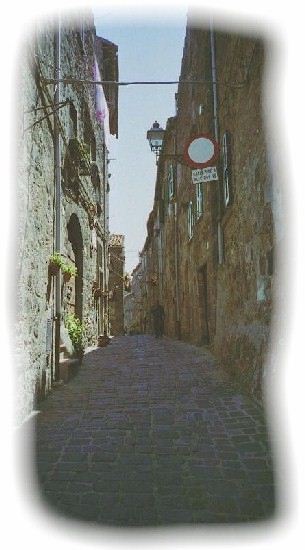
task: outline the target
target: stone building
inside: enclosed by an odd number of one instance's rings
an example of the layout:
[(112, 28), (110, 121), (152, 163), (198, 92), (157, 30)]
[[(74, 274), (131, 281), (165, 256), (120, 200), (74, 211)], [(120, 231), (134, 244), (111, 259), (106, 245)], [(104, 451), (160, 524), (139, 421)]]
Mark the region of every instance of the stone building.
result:
[[(157, 284), (147, 286), (147, 301), (150, 305), (158, 296), (165, 309), (165, 335), (201, 345), (209, 345), (232, 375), (238, 379), (250, 392), (260, 394), (265, 354), (268, 348), (272, 308), (272, 293), (274, 262), (274, 219), (277, 207), (272, 190), (272, 182), (264, 133), (262, 85), (265, 53), (263, 40), (256, 36), (240, 35), (198, 26), (189, 19), (186, 31), (180, 79), (176, 96), (176, 115), (168, 120), (162, 149), (158, 163), (154, 206), (148, 222), (148, 233), (143, 252), (148, 257), (145, 278)], [(193, 183), (194, 171), (182, 157), (186, 142), (201, 134), (208, 134), (218, 142), (220, 153), (216, 166), (219, 179), (203, 183)]]
[(150, 332), (150, 315), (149, 317), (150, 306), (148, 302), (147, 283), (146, 277), (147, 273), (146, 257), (144, 252), (142, 252), (139, 257), (139, 261), (137, 265), (131, 273), (129, 292), (126, 292), (124, 296), (124, 316), (125, 330), (127, 334), (142, 334)]
[(123, 301), (125, 278), (124, 265), (125, 267), (124, 236), (122, 235), (113, 234), (110, 236), (109, 247), (109, 315), (111, 335), (115, 336), (124, 334), (124, 310)]
[[(20, 140), (18, 154), (18, 225), (16, 262), (18, 270), (17, 281), (17, 348), (19, 396), (18, 400), (19, 418), (24, 418), (30, 413), (38, 399), (45, 395), (56, 380), (67, 376), (67, 368), (74, 362), (70, 359), (81, 354), (81, 348), (96, 345), (98, 336), (109, 332), (108, 307), (108, 249), (109, 245), (108, 210), (108, 147), (109, 133), (117, 136), (117, 89), (103, 89), (102, 85), (93, 85), (91, 80), (114, 80), (118, 75), (117, 46), (97, 36), (92, 15), (86, 13), (75, 20), (61, 21), (61, 25), (42, 23), (36, 26), (26, 46), (26, 53), (20, 65)], [(55, 108), (56, 53), (59, 49), (60, 75), (63, 80), (58, 87), (59, 99)], [(57, 280), (60, 294), (59, 338), (55, 338)], [(52, 258), (58, 250), (57, 236), (60, 235), (60, 248), (57, 263), (62, 267), (54, 277)], [(59, 172), (60, 195), (59, 202), (56, 193), (56, 176)], [(64, 272), (71, 270), (72, 276), (68, 282)], [(60, 152), (59, 161), (55, 154), (58, 142)], [(81, 330), (81, 337), (77, 336), (77, 328)], [(56, 224), (61, 228), (56, 234)], [(60, 357), (56, 365), (56, 354)]]

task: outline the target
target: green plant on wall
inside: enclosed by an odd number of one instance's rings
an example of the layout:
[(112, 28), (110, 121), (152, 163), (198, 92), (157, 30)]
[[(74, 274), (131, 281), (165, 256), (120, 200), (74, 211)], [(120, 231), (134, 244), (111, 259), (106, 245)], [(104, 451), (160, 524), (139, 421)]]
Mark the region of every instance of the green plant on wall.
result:
[(74, 161), (79, 167), (83, 175), (90, 175), (91, 163), (91, 159), (90, 146), (86, 143), (75, 138), (70, 140), (69, 145), (70, 153)]
[(76, 277), (77, 275), (77, 268), (72, 264), (63, 260), (62, 256), (58, 253), (57, 252), (50, 256), (49, 261), (49, 267), (51, 274), (55, 275), (59, 270), (60, 268), (64, 276), (64, 280), (68, 281), (72, 276)]
[(90, 147), (87, 143), (83, 142), (80, 142), (79, 145), (79, 149), (81, 157), (85, 162), (90, 163), (91, 163), (90, 148)]
[(75, 351), (78, 355), (82, 355), (84, 351), (85, 345), (85, 328), (84, 326), (78, 317), (76, 317), (74, 313), (68, 313), (65, 317), (65, 327), (67, 328), (68, 332), (70, 338)]
[(56, 275), (56, 274), (62, 266), (62, 259), (60, 254), (56, 252), (50, 256), (49, 261), (49, 268), (50, 272), (52, 275)]
[(50, 256), (49, 262), (54, 264), (58, 266), (59, 267), (61, 267), (62, 261), (61, 255), (58, 253), (56, 252)]
[(61, 268), (62, 271), (65, 276), (65, 274), (71, 277), (72, 276), (76, 277), (77, 275), (77, 268), (72, 264), (66, 263), (62, 263)]

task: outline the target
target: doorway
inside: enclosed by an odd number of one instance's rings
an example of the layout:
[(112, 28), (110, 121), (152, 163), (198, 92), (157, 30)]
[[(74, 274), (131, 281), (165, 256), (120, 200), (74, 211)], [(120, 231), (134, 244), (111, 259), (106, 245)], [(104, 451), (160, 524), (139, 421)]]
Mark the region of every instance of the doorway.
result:
[(70, 300), (68, 306), (71, 313), (75, 313), (76, 317), (82, 321), (83, 313), (83, 242), (80, 224), (78, 218), (75, 214), (72, 214), (67, 225), (68, 233), (68, 238), (70, 246), (69, 260), (74, 264), (77, 269), (77, 277), (73, 278), (69, 281), (70, 289)]
[(209, 344), (210, 340), (209, 329), (208, 304), (208, 285), (207, 268), (207, 264), (206, 264), (198, 270), (198, 284), (199, 300), (200, 322), (201, 326), (200, 331), (201, 340), (202, 344)]

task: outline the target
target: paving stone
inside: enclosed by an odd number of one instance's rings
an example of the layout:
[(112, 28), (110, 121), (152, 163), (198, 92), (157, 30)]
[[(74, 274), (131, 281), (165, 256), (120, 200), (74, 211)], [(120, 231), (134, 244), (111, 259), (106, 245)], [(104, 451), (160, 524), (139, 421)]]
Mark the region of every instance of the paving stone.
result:
[(113, 479), (111, 480), (106, 478), (100, 479), (95, 482), (94, 486), (96, 491), (100, 492), (101, 493), (105, 492), (108, 493), (119, 493), (121, 489), (122, 482), (121, 479)]
[(78, 475), (78, 479), (79, 478), (81, 474), (80, 472), (70, 471), (62, 471), (55, 468), (51, 473), (48, 479), (53, 483), (55, 481), (70, 481), (75, 479), (76, 475)]
[(239, 504), (235, 498), (231, 496), (222, 496), (210, 495), (208, 498), (208, 508), (211, 512), (222, 513), (232, 513), (232, 512), (236, 513), (240, 512), (240, 508)]
[(97, 451), (93, 451), (91, 454), (90, 459), (91, 457), (91, 462), (101, 462), (112, 463), (116, 461), (118, 455), (116, 453), (108, 452), (103, 450), (99, 450)]
[(120, 497), (120, 501), (121, 505), (125, 507), (132, 508), (141, 508), (150, 509), (154, 507), (155, 503), (155, 497), (153, 493), (126, 493)]
[(83, 366), (71, 382), (52, 394), (42, 405), (42, 410), (36, 421), (35, 452), (41, 495), (54, 511), (79, 520), (113, 526), (150, 526), (195, 523), (234, 523), (261, 520), (274, 514), (275, 496), (269, 438), (262, 407), (234, 389), (214, 366), (213, 357), (203, 349), (165, 338), (156, 340), (149, 336), (116, 337), (108, 348), (101, 348), (87, 354)]
[(161, 525), (166, 525), (179, 524), (184, 525), (188, 523), (193, 523), (193, 511), (189, 510), (159, 510), (159, 521)]

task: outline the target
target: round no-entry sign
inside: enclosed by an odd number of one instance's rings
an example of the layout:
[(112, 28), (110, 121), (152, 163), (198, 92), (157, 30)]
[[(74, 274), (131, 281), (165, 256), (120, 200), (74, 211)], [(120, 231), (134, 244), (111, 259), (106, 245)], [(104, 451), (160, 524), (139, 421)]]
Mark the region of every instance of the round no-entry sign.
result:
[(184, 150), (184, 158), (187, 164), (193, 168), (202, 168), (213, 165), (216, 161), (219, 154), (219, 148), (218, 144), (212, 137), (207, 134), (200, 134), (196, 136), (191, 138), (187, 143)]

